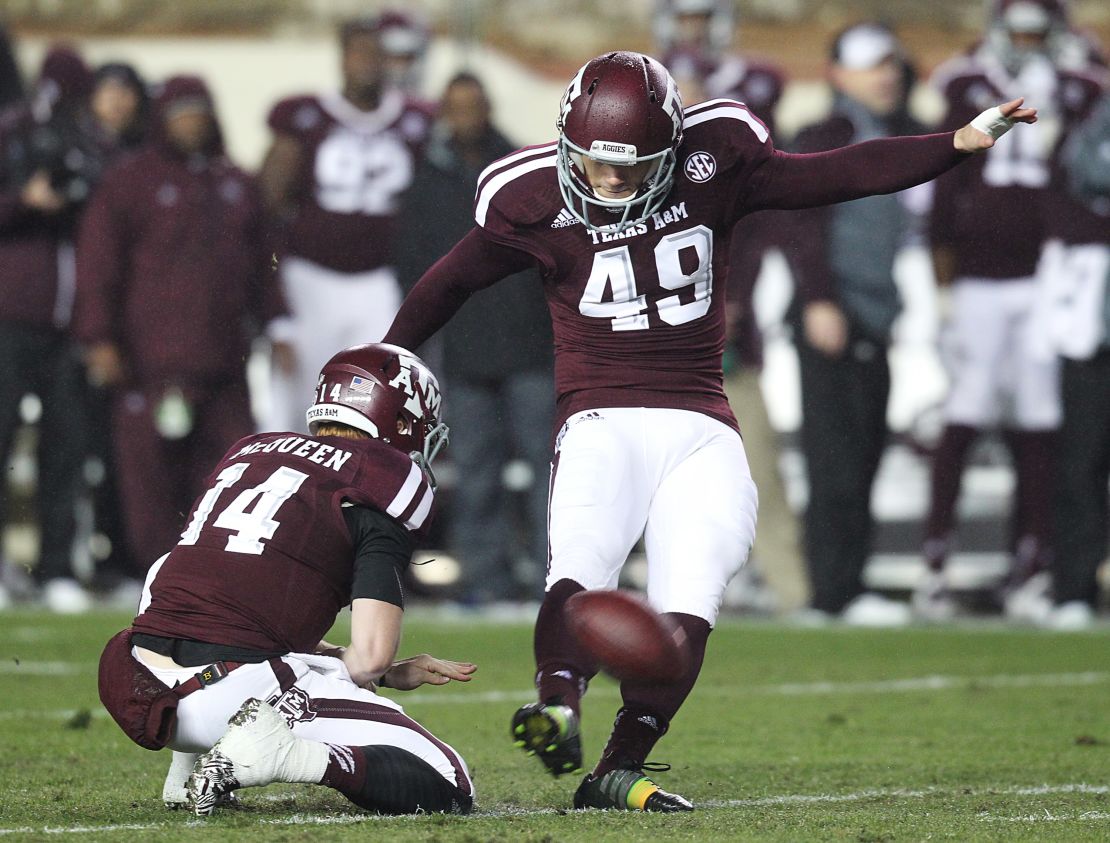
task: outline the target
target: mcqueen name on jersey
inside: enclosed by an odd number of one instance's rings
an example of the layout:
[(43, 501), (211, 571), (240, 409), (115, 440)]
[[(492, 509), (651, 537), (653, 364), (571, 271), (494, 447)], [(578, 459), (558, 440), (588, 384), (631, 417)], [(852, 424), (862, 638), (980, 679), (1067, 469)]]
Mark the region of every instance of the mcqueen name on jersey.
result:
[[(620, 232), (614, 232), (587, 230), (594, 244), (606, 243), (631, 237), (642, 234), (646, 234), (649, 230), (649, 223), (645, 221), (631, 226)], [(656, 212), (650, 216), (651, 230), (657, 231), (676, 221), (687, 219), (689, 215), (686, 208), (686, 202), (683, 201), (664, 211)]]
[(247, 445), (231, 456), (231, 459), (257, 453), (287, 453), (321, 465), (325, 468), (338, 472), (352, 455), (350, 451), (342, 450), (303, 436), (284, 436), (270, 441), (260, 440)]

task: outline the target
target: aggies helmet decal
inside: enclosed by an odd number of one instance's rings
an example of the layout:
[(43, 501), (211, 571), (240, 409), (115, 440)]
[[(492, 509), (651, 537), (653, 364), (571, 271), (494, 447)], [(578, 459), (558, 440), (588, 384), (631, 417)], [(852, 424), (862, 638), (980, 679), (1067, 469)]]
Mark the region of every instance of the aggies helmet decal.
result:
[(314, 434), (322, 423), (337, 422), (358, 429), (408, 455), (430, 474), (430, 464), (448, 440), (448, 428), (441, 420), (441, 394), (437, 378), (420, 358), (403, 348), (383, 343), (373, 343), (348, 348), (335, 355), (321, 369), (313, 403), (305, 413), (309, 431)]

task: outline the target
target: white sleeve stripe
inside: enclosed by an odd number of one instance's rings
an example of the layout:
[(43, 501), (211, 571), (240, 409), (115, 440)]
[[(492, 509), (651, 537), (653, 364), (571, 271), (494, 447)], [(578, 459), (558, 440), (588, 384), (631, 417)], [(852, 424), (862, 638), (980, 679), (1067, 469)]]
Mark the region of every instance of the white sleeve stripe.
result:
[(408, 509), (414, 498), (423, 479), (422, 471), (413, 463), (405, 481), (395, 497), (386, 509), (386, 513), (393, 518), (398, 518)]
[(416, 509), (410, 517), (405, 521), (405, 525), (408, 529), (413, 530), (419, 529), (424, 523), (428, 516), (432, 505), (434, 494), (431, 488), (427, 487), (424, 495)]
[(704, 111), (716, 108), (722, 104), (739, 105), (744, 105), (737, 100), (729, 98), (717, 98), (708, 100), (686, 107), (685, 112), (688, 115), (697, 114)]
[(555, 168), (555, 154), (550, 154), (508, 169), (492, 178), (480, 189), (475, 211), (475, 220), (477, 224), (484, 227), (489, 206), (495, 194), (504, 186), (511, 181), (535, 170), (547, 167)]
[(555, 149), (556, 141), (548, 144), (527, 147), (510, 154), (491, 163), (481, 172), (477, 180), (477, 191), (481, 191), (484, 181), (496, 171), (509, 167), (519, 161), (533, 155), (546, 153)]
[(745, 122), (752, 130), (760, 142), (765, 142), (769, 136), (767, 129), (750, 113), (746, 107), (740, 106), (733, 101), (726, 101), (731, 104), (727, 107), (712, 108), (692, 114), (687, 112), (684, 122), (684, 128), (688, 128), (713, 119), (724, 118), (729, 118)]

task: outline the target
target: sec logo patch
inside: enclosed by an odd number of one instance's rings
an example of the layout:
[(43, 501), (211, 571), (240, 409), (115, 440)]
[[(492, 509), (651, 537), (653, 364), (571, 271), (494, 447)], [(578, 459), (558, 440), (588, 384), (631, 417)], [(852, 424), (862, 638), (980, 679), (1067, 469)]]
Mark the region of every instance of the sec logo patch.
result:
[(692, 181), (700, 183), (708, 181), (716, 174), (716, 163), (714, 158), (710, 153), (698, 151), (689, 155), (684, 166), (684, 170), (688, 178)]

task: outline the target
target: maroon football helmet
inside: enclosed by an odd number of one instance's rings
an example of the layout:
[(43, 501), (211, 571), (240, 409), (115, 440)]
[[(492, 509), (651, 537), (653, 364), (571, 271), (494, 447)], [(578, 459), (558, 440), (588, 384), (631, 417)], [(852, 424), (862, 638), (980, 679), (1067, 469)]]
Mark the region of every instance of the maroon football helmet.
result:
[[(562, 98), (558, 123), (557, 171), (562, 196), (569, 210), (589, 228), (620, 231), (646, 218), (661, 207), (673, 184), (677, 148), (682, 138), (682, 103), (676, 83), (660, 62), (636, 52), (614, 52), (597, 57), (582, 67), (571, 81)], [(628, 198), (602, 199), (595, 194), (585, 176), (582, 160), (586, 157), (607, 164), (629, 166), (645, 162), (654, 163), (638, 192)], [(598, 225), (590, 219), (590, 209), (602, 209), (614, 218)]]
[(423, 80), (424, 60), (431, 41), (431, 32), (427, 24), (413, 12), (399, 9), (388, 9), (380, 13), (378, 26), (379, 40), (386, 57), (387, 76), (395, 85), (412, 94), (418, 94)]
[[(1036, 54), (1042, 54), (1054, 59), (1061, 48), (1061, 40), (1066, 40), (1069, 28), (1067, 0), (991, 0), (987, 45), (1011, 72), (1015, 73)], [(1033, 36), (1041, 39), (1039, 45), (1023, 40), (1021, 36)]]
[(1067, 24), (1069, 15), (1067, 0), (992, 0), (990, 13), (992, 22), (1017, 32), (1046, 32), (1053, 26)]
[(420, 358), (403, 348), (389, 344), (373, 343), (348, 348), (333, 356), (321, 369), (313, 403), (305, 413), (309, 431), (314, 434), (321, 423), (336, 422), (358, 429), (407, 454), (431, 476), (430, 464), (448, 440), (448, 427), (440, 421), (441, 393), (436, 377)]
[(730, 0), (655, 0), (655, 9), (652, 19), (652, 27), (657, 51), (662, 54), (676, 50), (695, 51), (703, 54), (708, 58), (717, 59), (733, 44), (735, 29), (735, 4)]

